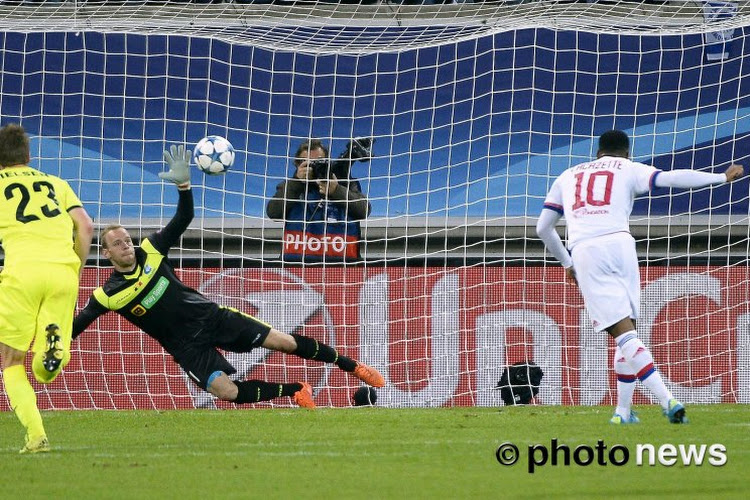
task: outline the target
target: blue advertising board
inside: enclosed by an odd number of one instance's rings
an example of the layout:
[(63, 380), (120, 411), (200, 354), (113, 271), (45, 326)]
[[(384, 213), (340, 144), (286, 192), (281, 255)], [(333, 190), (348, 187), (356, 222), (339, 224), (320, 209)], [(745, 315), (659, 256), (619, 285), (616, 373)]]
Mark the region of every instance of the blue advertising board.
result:
[[(705, 61), (702, 35), (617, 35), (525, 28), (432, 47), (360, 55), (295, 53), (182, 36), (52, 32), (0, 33), (0, 112), (3, 123), (20, 120), (32, 137), (32, 164), (69, 180), (96, 219), (170, 216), (176, 194), (158, 179), (164, 147), (174, 143), (193, 144), (209, 133), (228, 137), (239, 154), (227, 176), (206, 177), (193, 172), (198, 212), (204, 217), (265, 217), (265, 206), (277, 183), (291, 173), (291, 157), (302, 139), (322, 138), (337, 156), (351, 136), (376, 136), (373, 161), (352, 167), (372, 201), (374, 217), (429, 216), (479, 217), (536, 216), (553, 177), (567, 167), (595, 156), (597, 135), (611, 128), (625, 129), (633, 138), (633, 158), (664, 169), (681, 168), (722, 171), (731, 160), (747, 163), (750, 140), (750, 55), (746, 30), (737, 34), (724, 61)], [(657, 196), (636, 202), (635, 213), (663, 214), (710, 210), (714, 213), (748, 213), (747, 180), (739, 187), (668, 197)]]

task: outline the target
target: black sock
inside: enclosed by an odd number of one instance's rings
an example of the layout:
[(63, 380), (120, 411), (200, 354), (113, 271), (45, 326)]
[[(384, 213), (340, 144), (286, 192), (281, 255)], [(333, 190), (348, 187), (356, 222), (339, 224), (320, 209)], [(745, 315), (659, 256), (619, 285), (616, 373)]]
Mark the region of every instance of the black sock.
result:
[(348, 357), (339, 355), (335, 348), (320, 342), (312, 338), (296, 334), (292, 334), (297, 344), (297, 349), (292, 353), (303, 358), (329, 363), (334, 363), (341, 369), (348, 372), (353, 372), (357, 364), (354, 360)]
[(248, 380), (250, 381), (234, 382), (238, 389), (238, 393), (234, 403), (238, 404), (253, 403), (263, 401), (267, 401), (278, 397), (287, 396), (291, 396), (302, 388), (301, 384), (297, 383), (286, 384), (272, 383), (256, 380)]
[(340, 356), (335, 363), (338, 367), (344, 371), (349, 372), (353, 372), (357, 366), (357, 362), (351, 358), (344, 356)]

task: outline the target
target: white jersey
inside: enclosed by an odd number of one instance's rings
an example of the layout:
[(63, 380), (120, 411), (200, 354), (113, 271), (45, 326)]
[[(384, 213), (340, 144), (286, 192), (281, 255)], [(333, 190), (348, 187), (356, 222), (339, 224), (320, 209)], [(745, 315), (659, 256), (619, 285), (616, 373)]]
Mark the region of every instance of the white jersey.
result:
[(570, 251), (580, 241), (618, 232), (629, 232), (629, 218), (632, 211), (635, 196), (647, 192), (653, 187), (655, 178), (661, 171), (651, 166), (620, 157), (604, 156), (596, 160), (576, 165), (563, 172), (554, 182), (544, 202), (545, 208), (554, 210), (565, 216), (568, 234), (567, 246)]

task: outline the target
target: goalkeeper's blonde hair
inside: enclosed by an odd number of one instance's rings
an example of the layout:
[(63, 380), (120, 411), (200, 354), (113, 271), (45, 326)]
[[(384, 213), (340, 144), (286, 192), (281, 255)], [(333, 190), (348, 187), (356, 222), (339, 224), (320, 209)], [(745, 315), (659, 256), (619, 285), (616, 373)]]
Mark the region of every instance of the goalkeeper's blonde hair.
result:
[(102, 249), (106, 249), (108, 248), (105, 236), (110, 232), (117, 229), (124, 229), (124, 226), (117, 224), (111, 224), (102, 229), (99, 236), (99, 242)]

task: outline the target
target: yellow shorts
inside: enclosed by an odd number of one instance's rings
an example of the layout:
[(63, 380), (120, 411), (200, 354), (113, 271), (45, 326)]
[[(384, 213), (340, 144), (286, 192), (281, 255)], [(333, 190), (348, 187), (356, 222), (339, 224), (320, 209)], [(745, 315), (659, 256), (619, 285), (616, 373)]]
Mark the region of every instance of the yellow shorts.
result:
[(31, 265), (16, 265), (11, 269), (6, 268), (0, 274), (0, 342), (20, 351), (28, 351), (32, 343), (34, 353), (45, 351), (46, 326), (57, 323), (64, 347), (68, 349), (71, 341), (73, 316), (78, 296), (79, 278), (77, 270), (69, 265), (44, 263)]

